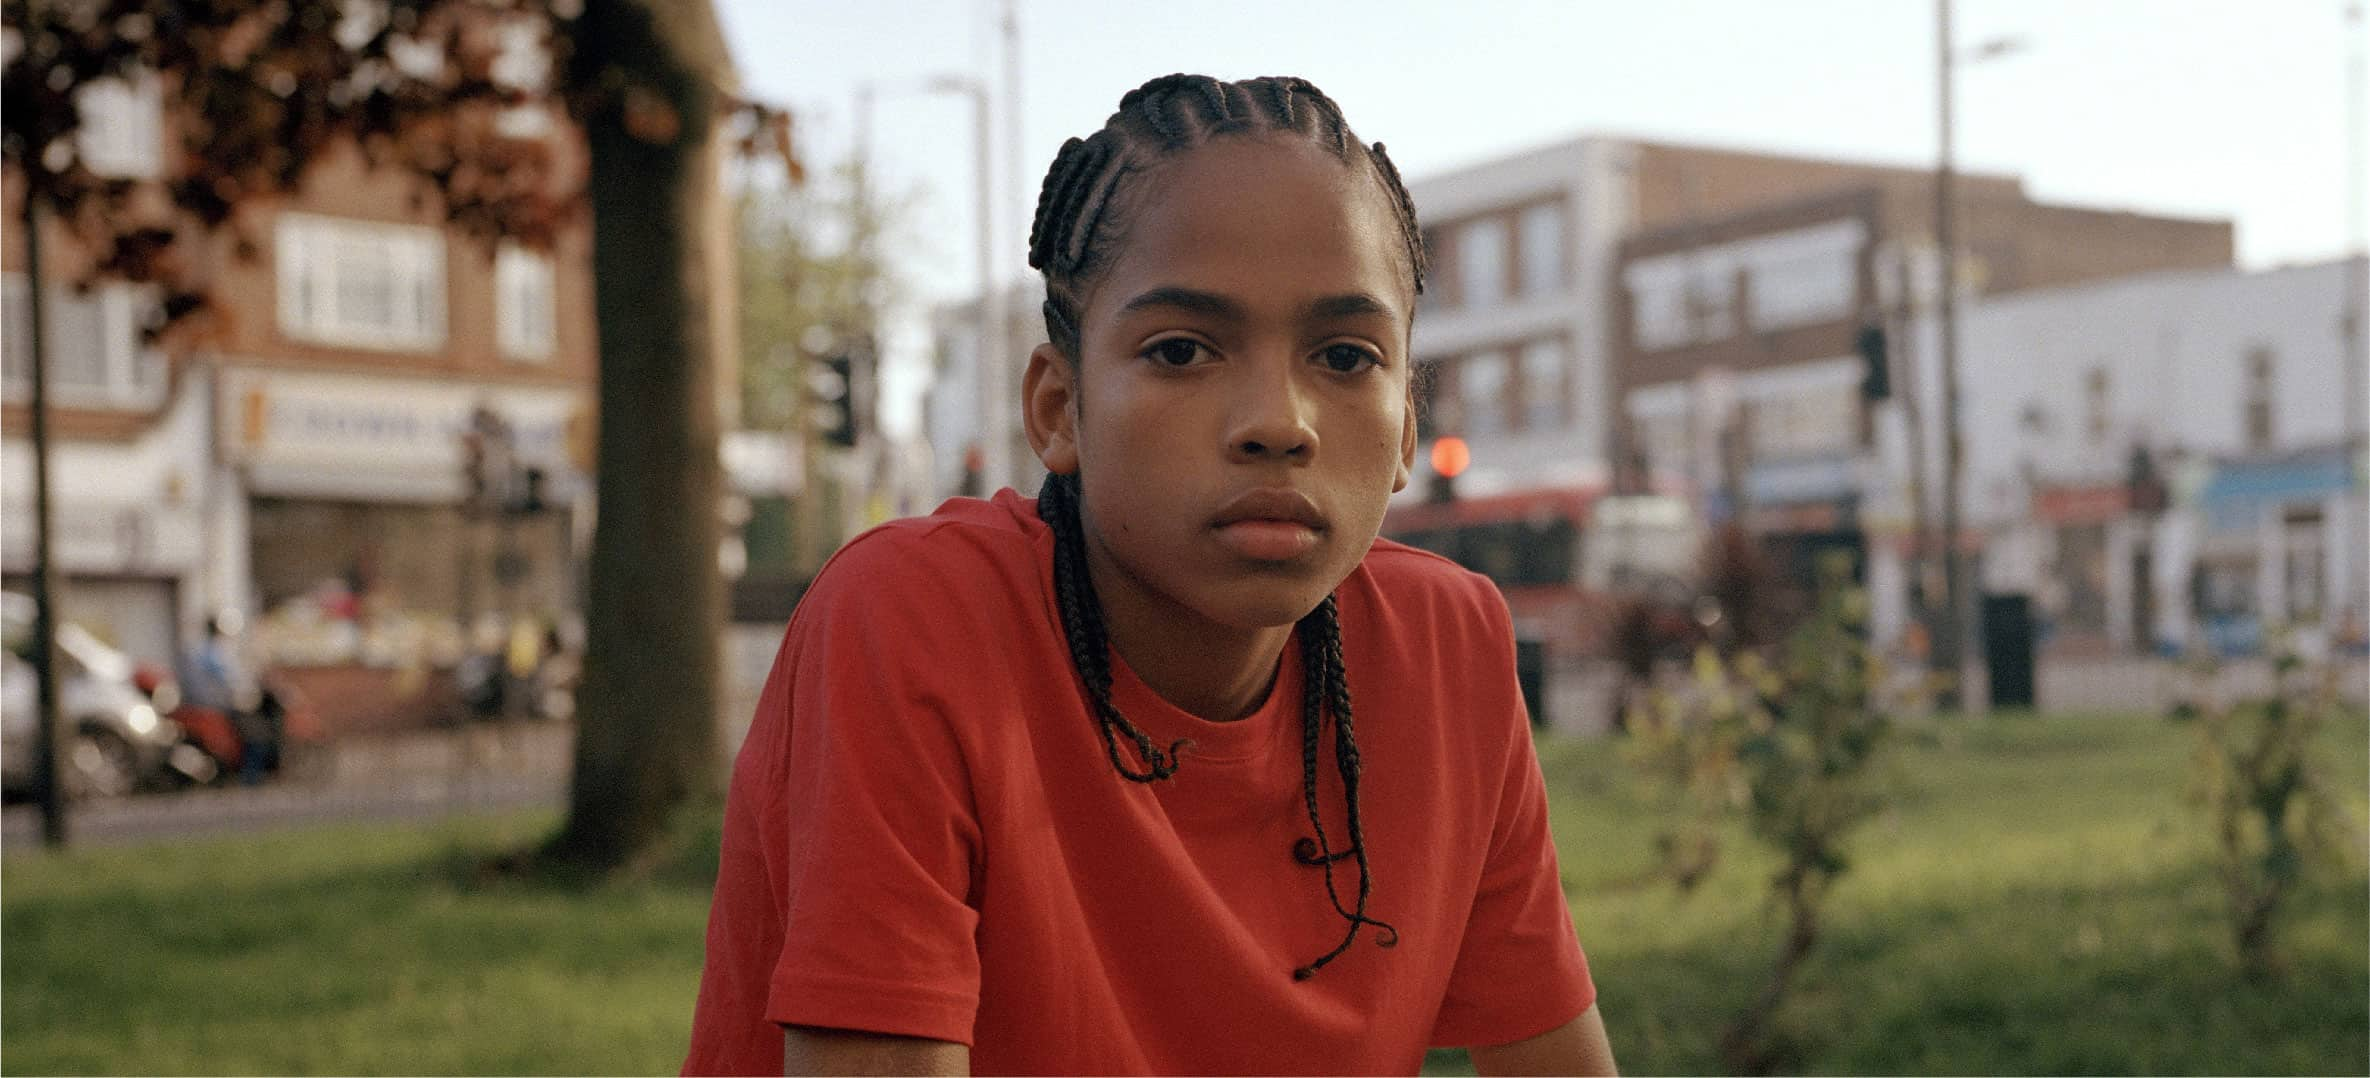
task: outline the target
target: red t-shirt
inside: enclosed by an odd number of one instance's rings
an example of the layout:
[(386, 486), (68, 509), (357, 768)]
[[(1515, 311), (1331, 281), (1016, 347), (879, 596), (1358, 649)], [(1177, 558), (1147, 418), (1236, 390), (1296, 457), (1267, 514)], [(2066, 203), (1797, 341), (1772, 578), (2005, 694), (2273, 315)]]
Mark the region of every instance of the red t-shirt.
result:
[[(1397, 946), (1378, 947), (1376, 928), (1306, 982), (1292, 972), (1336, 946), (1347, 926), (1326, 898), (1322, 871), (1291, 856), (1309, 829), (1303, 792), (1298, 646), (1287, 646), (1268, 702), (1241, 721), (1209, 723), (1165, 703), (1113, 656), (1115, 705), (1162, 745), (1192, 739), (1173, 778), (1139, 785), (1113, 771), (1063, 641), (1051, 572), (1053, 538), (1029, 501), (1005, 490), (991, 502), (964, 499), (859, 536), (833, 559), (797, 608), (734, 770), (687, 1073), (781, 1073), (784, 1022), (966, 1042), (975, 1073), (1414, 1073), (1428, 1045), (1504, 1044), (1551, 1030), (1587, 1010), (1595, 995), (1560, 886), (1542, 782), (1520, 699), (1507, 608), (1487, 580), (1428, 553), (1381, 541), (1336, 591), (1362, 771), (1361, 811), (1375, 883), (1368, 913), (1397, 927)], [(1327, 743), (1319, 752), (1320, 805), (1334, 850), (1347, 847), (1340, 781)], [(1334, 866), (1345, 903), (1355, 902), (1356, 862)]]

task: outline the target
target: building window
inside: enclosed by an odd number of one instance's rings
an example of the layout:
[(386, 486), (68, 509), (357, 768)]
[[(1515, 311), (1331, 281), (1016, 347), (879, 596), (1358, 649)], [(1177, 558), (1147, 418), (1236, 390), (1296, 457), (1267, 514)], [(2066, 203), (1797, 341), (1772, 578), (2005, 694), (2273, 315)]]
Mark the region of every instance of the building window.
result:
[(1532, 430), (1551, 430), (1561, 427), (1565, 421), (1566, 354), (1561, 339), (1546, 338), (1528, 343), (1521, 348), (1519, 361), (1522, 381), (1523, 426)]
[(1772, 459), (1819, 455), (1850, 448), (1855, 438), (1857, 414), (1856, 386), (1806, 386), (1757, 397), (1750, 402), (1749, 444), (1755, 457)]
[(1518, 227), (1522, 294), (1528, 297), (1541, 297), (1556, 294), (1564, 288), (1566, 247), (1563, 203), (1547, 202), (1529, 207), (1520, 214)]
[(2287, 509), (2283, 514), (2284, 586), (2288, 620), (2299, 625), (2321, 621), (2326, 578), (2325, 528), (2323, 511), (2315, 505)]
[(555, 331), (553, 260), (548, 256), (506, 243), (497, 250), (495, 262), (497, 338), (501, 353), (508, 358), (533, 361), (548, 359), (553, 351)]
[(2094, 443), (2105, 441), (2109, 433), (2111, 413), (2109, 404), (2110, 394), (2110, 378), (2108, 370), (2103, 364), (2090, 368), (2085, 378), (2086, 424), (2089, 439)]
[(1736, 293), (1741, 274), (1725, 259), (1691, 258), (1685, 271), (1687, 319), (1692, 339), (1699, 341), (1716, 341), (1735, 334)]
[(1508, 358), (1503, 352), (1483, 352), (1467, 357), (1460, 364), (1458, 392), (1463, 433), (1469, 436), (1487, 436), (1502, 433), (1507, 429), (1507, 392), (1509, 380)]
[(1507, 294), (1508, 229), (1504, 218), (1488, 217), (1467, 222), (1458, 232), (1455, 244), (1459, 281), (1459, 302), (1467, 307), (1487, 306), (1502, 301)]
[(1644, 351), (1664, 350), (1685, 345), (1692, 339), (1689, 327), (1685, 280), (1677, 263), (1665, 259), (1635, 264), (1625, 276), (1632, 302), (1631, 333), (1634, 345)]
[(445, 283), (443, 235), (435, 229), (291, 213), (282, 215), (277, 226), (278, 315), (281, 330), (290, 337), (344, 347), (405, 351), (432, 350), (445, 340)]
[[(60, 405), (99, 408), (147, 408), (161, 403), (166, 378), (163, 355), (141, 346), (141, 322), (153, 308), (152, 291), (138, 286), (110, 283), (80, 294), (73, 286), (52, 281), (45, 296), (48, 362), (48, 393)], [(9, 400), (29, 395), (31, 375), (31, 303), (27, 277), (10, 273), (0, 284), (0, 298), (4, 298), (4, 343), (0, 343), (0, 384)]]
[(1691, 410), (1694, 396), (1684, 383), (1665, 383), (1630, 392), (1627, 404), (1635, 448), (1644, 455), (1648, 471), (1657, 474), (1685, 474), (1691, 472), (1693, 464)]
[(1755, 330), (1767, 332), (1837, 320), (1849, 314), (1855, 294), (1855, 267), (1851, 252), (1841, 251), (1755, 265), (1750, 271), (1749, 316)]
[(2270, 447), (2275, 437), (2275, 359), (2269, 348), (2258, 345), (2249, 351), (2246, 366), (2246, 384), (2244, 402), (2244, 442), (2250, 450), (2262, 450)]
[(158, 79), (151, 73), (127, 78), (110, 77), (92, 81), (76, 94), (80, 123), (76, 136), (81, 162), (98, 176), (125, 179), (153, 179), (161, 175), (162, 101)]

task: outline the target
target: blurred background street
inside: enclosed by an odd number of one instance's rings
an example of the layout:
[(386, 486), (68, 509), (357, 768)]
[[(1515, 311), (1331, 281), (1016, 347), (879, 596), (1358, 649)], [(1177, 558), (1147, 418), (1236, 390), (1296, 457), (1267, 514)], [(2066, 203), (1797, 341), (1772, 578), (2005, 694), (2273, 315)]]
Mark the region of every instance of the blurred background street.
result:
[[(878, 523), (1043, 479), (1015, 413), (1044, 291), (1023, 257), (1043, 167), (1149, 76), (1303, 74), (1407, 175), (1430, 265), (1413, 335), (1422, 446), (1382, 531), (1490, 577), (1507, 599), (1576, 909), (1624, 1062), (1639, 1071), (2358, 1071), (2370, 1055), (2370, 729), (2369, 32), (2361, 0), (1550, 3), (1093, 4), (1083, 0), (921, 0), (895, 5), (653, 0), (5, 0), (5, 176), (0, 185), (0, 764), (5, 764), (6, 1072), (672, 1070), (688, 1013), (722, 780), (799, 595), (843, 543)], [(1831, 926), (1819, 947), (1778, 942), (1778, 917)]]

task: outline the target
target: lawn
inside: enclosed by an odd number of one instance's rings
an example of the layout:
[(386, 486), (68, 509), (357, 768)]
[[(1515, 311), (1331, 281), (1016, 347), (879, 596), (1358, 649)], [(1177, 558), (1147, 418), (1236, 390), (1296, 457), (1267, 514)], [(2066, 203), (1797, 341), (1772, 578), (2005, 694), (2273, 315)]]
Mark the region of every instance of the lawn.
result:
[[(424, 830), (349, 828), (185, 845), (10, 855), (0, 865), (0, 1072), (21, 1073), (669, 1073), (679, 1064), (696, 980), (707, 893), (695, 870), (583, 890), (474, 880), (469, 868), (481, 854), (519, 844), (551, 825), (536, 814)], [(2193, 731), (2149, 718), (2069, 717), (1947, 725), (1903, 738), (1896, 807), (1858, 836), (1853, 869), (1835, 891), (1829, 936), (1807, 967), (1785, 1021), (1805, 1071), (1888, 1073), (2362, 1073), (2370, 1064), (2370, 886), (2359, 863), (2302, 895), (2290, 930), (2290, 970), (2279, 983), (2252, 988), (2237, 978), (2203, 841), (2183, 800)], [(1543, 747), (1575, 913), (1624, 1069), (1637, 1073), (1716, 1071), (1711, 1042), (1760, 979), (1778, 928), (1759, 895), (1769, 862), (1738, 837), (1719, 871), (1691, 896), (1645, 879), (1660, 808), (1611, 743), (1551, 743)], [(2338, 785), (2357, 821), (2370, 813), (2370, 726), (2355, 718), (2327, 732)]]

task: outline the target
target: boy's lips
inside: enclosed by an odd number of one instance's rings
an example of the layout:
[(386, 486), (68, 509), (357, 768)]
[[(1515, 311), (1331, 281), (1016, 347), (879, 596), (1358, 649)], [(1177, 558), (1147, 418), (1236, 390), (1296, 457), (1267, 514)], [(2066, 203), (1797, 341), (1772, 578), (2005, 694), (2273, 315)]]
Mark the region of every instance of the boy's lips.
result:
[(1230, 501), (1210, 519), (1220, 543), (1241, 557), (1261, 561), (1287, 561), (1313, 550), (1328, 523), (1308, 496), (1289, 488), (1268, 487), (1249, 490)]

